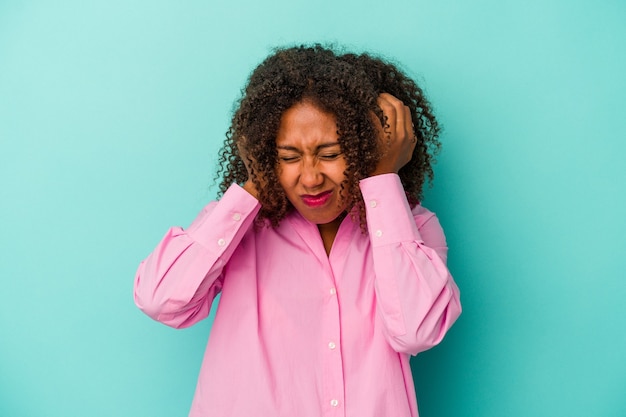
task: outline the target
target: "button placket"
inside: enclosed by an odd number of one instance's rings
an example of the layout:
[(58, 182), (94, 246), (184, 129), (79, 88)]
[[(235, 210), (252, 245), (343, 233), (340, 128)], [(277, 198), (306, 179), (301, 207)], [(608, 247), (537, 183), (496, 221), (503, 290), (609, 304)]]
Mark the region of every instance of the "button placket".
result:
[(341, 329), (340, 325), (341, 321), (337, 288), (335, 286), (335, 279), (331, 267), (329, 276), (327, 278), (330, 285), (326, 287), (325, 306), (323, 311), (324, 329), (322, 336), (326, 346), (322, 345), (325, 350), (323, 362), (324, 386), (323, 391), (324, 397), (329, 405), (328, 410), (332, 410), (332, 415), (339, 417), (344, 415), (339, 400), (344, 397), (343, 359), (339, 347), (339, 341), (341, 337)]

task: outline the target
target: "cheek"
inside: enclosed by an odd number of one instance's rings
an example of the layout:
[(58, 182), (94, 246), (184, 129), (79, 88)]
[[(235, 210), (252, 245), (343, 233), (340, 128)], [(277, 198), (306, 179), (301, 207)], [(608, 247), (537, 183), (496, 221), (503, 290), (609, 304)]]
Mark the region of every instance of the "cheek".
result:
[(287, 188), (293, 185), (297, 176), (293, 167), (287, 166), (282, 166), (277, 166), (276, 174), (279, 182), (283, 189), (287, 190)]
[(340, 163), (336, 164), (333, 168), (333, 178), (334, 178), (336, 182), (340, 183), (346, 180), (348, 178), (345, 174), (347, 167), (345, 160), (342, 160)]

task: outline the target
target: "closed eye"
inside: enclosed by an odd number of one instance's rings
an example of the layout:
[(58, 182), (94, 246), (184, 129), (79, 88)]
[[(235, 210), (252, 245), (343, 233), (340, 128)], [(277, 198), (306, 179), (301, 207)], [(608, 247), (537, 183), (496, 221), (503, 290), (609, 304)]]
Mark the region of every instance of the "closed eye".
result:
[(338, 158), (341, 154), (342, 153), (332, 153), (330, 154), (324, 154), (319, 156), (320, 159), (325, 160), (334, 160)]
[(279, 161), (287, 163), (294, 162), (298, 160), (300, 158), (297, 156), (279, 156)]

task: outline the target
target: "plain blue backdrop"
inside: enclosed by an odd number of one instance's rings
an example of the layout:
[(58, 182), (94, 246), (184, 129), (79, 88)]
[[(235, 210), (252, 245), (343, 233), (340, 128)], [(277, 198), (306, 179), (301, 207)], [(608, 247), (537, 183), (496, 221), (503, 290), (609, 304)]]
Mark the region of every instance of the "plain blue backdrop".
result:
[(462, 291), (463, 315), (440, 346), (413, 359), (421, 417), (626, 416), (626, 209), (626, 53), (626, 3), (619, 1), (367, 1), (118, 1), (2, 1), (0, 12), (0, 416), (5, 417), (161, 417), (187, 415), (211, 321), (183, 331), (172, 330), (143, 316), (131, 301), (134, 270), (172, 224), (186, 226), (216, 192), (211, 186), (218, 149), (229, 122), (232, 106), (250, 71), (274, 46), (314, 41), (335, 42), (352, 50), (377, 52), (396, 60), (424, 86), (445, 129), (434, 183), (423, 203), (438, 214), (448, 236), (450, 267)]

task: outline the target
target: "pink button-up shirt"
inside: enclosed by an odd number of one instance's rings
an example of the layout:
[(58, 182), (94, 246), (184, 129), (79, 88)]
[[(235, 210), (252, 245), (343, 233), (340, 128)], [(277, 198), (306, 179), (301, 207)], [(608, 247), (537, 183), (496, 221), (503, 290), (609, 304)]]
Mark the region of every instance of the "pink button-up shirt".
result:
[(260, 207), (258, 201), (237, 185), (232, 185), (219, 201), (208, 204), (188, 229), (172, 228), (138, 269), (135, 285), (135, 302), (149, 317), (174, 327), (187, 327), (207, 317), (213, 298), (222, 292), (205, 354), (191, 411), (190, 417), (340, 417), (414, 417), (418, 415), (409, 357), (438, 344), (461, 311), (458, 290), (446, 266), (446, 244), (444, 234), (434, 214), (418, 205), (411, 211), (397, 174), (389, 174), (364, 179), (360, 184), (366, 207), (368, 234), (363, 234), (357, 221), (348, 216), (342, 222), (328, 257), (317, 228), (294, 211), (276, 228), (254, 228), (253, 221)]

